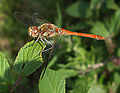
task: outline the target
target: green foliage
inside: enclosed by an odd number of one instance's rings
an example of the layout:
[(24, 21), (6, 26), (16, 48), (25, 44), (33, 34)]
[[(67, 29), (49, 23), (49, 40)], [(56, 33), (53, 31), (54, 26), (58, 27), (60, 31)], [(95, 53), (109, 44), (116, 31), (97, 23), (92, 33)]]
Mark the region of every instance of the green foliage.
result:
[(120, 8), (119, 7), (115, 2), (115, 0), (106, 0), (106, 4), (108, 9), (116, 10)]
[(12, 83), (13, 85), (15, 81), (16, 83), (17, 78), (19, 78), (20, 76), (24, 77), (22, 76), (27, 76), (34, 72), (35, 70), (41, 66), (43, 62), (41, 52), (42, 54), (42, 52), (44, 48), (43, 44), (40, 41), (38, 44), (38, 42), (32, 46), (30, 45), (32, 45), (34, 41), (30, 41), (32, 42), (28, 42), (25, 46), (22, 47), (18, 53), (18, 56), (17, 56), (15, 61), (13, 65), (11, 67), (8, 62), (5, 58), (3, 54), (0, 51), (0, 89), (4, 88), (3, 89), (2, 91), (4, 92), (9, 89), (10, 89), (10, 86), (12, 89)]
[[(91, 14), (90, 7), (89, 9), (89, 4), (86, 2), (82, 1), (78, 1), (68, 7), (67, 12), (70, 16), (84, 18), (89, 18)], [(83, 11), (83, 9), (84, 9), (84, 10)]]
[(62, 16), (60, 6), (59, 4), (56, 5), (57, 11), (58, 16), (55, 21), (56, 25), (58, 25), (60, 28), (62, 24)]
[(9, 74), (10, 72), (10, 67), (7, 61), (2, 53), (0, 51), (0, 92), (7, 92), (7, 88), (6, 85), (7, 85), (10, 78)]
[(117, 56), (119, 56), (120, 58), (120, 48), (118, 48), (117, 52)]
[(42, 43), (41, 44), (41, 45), (37, 42), (37, 43), (32, 46), (28, 46), (31, 45), (32, 45), (34, 41), (33, 41), (29, 43), (27, 43), (23, 48), (22, 47), (18, 53), (18, 55), (15, 60), (14, 65), (15, 65), (14, 68), (15, 71), (20, 74), (21, 73), (23, 74), (21, 75), (27, 76), (34, 72), (34, 71), (42, 65), (42, 55), (41, 57), (42, 50), (44, 46), (42, 48), (42, 45), (41, 47)]
[(42, 79), (42, 81), (40, 77), (39, 82), (39, 89), (40, 93), (42, 92), (43, 93), (49, 93), (47, 92), (52, 93), (65, 93), (65, 79), (64, 78), (59, 72), (48, 69), (47, 68), (45, 75)]
[(3, 54), (0, 52), (0, 63), (1, 61), (0, 66), (0, 76), (1, 78), (5, 78), (6, 77), (5, 74), (6, 70), (8, 70), (10, 66), (9, 65)]
[(72, 93), (89, 93), (89, 87), (85, 86), (79, 86), (79, 87), (75, 89)]
[(98, 10), (100, 9), (103, 2), (102, 0), (91, 0), (90, 8), (93, 10), (95, 9)]
[(78, 82), (75, 86), (75, 89), (71, 92), (74, 93), (90, 93), (91, 88), (89, 88), (91, 87), (86, 84), (88, 83), (84, 83), (87, 81), (81, 80), (80, 79), (79, 84)]
[(105, 93), (106, 91), (102, 88), (99, 86), (92, 86), (89, 92), (90, 93)]
[[(119, 45), (120, 40), (119, 35), (120, 37), (120, 6), (119, 8), (120, 0), (67, 0), (69, 1), (63, 0), (28, 0), (30, 1), (22, 0), (12, 0), (9, 4), (7, 0), (1, 0), (0, 3), (0, 64), (0, 93), (8, 93), (14, 91), (18, 93), (28, 93), (26, 92), (33, 93), (49, 93), (47, 92), (54, 93), (120, 93), (120, 61), (120, 43)], [(44, 53), (43, 50), (45, 47), (41, 41), (38, 42), (32, 46), (28, 46), (34, 43), (34, 41), (29, 42), (27, 34), (27, 28), (20, 23), (15, 20), (14, 15), (14, 11), (20, 11), (31, 15), (36, 12), (42, 15), (47, 18), (49, 22), (54, 23), (59, 27), (62, 27), (69, 30), (82, 33), (90, 33), (98, 35), (105, 37), (105, 41), (96, 40), (83, 37), (71, 36), (67, 36), (65, 37), (59, 36), (50, 60), (48, 63), (47, 69), (41, 81), (41, 75), (44, 68), (44, 64), (48, 59), (49, 51)], [(14, 88), (13, 86), (17, 82)], [(50, 46), (48, 44), (47, 48)], [(28, 42), (26, 45), (25, 42)]]
[(106, 37), (106, 38), (110, 36), (110, 34), (105, 27), (105, 25), (101, 22), (96, 22), (96, 23), (92, 29), (91, 28), (91, 33), (96, 34), (102, 35), (102, 36)]

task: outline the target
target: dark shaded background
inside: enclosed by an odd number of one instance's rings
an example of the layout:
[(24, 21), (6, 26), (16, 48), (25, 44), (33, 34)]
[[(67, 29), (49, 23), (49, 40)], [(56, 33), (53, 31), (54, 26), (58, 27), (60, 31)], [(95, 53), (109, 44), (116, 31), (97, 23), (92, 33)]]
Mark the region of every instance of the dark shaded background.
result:
[[(18, 11), (19, 12), (28, 14), (32, 14), (36, 12), (40, 14), (45, 17), (48, 21), (66, 29), (73, 31), (79, 32), (90, 33), (104, 36), (107, 39), (104, 41), (96, 40), (83, 37), (83, 38), (75, 36), (73, 37), (70, 36), (66, 37), (61, 37), (56, 44), (56, 47), (48, 66), (49, 68), (60, 71), (62, 73), (66, 76), (67, 82), (66, 89), (68, 93), (72, 93), (72, 89), (73, 89), (81, 84), (81, 81), (85, 81), (87, 85), (92, 85), (96, 87), (100, 93), (119, 93), (120, 91), (120, 53), (120, 38), (119, 40), (120, 34), (120, 7), (120, 1), (118, 0), (62, 0), (2, 0), (0, 3), (0, 49), (6, 57), (11, 64), (13, 64), (15, 58), (20, 48), (26, 43), (31, 40), (30, 39), (27, 33), (27, 27), (17, 21), (14, 17), (14, 12)], [(28, 77), (24, 78), (20, 84), (16, 89), (17, 93), (25, 93), (29, 91), (29, 93), (37, 93), (38, 91), (37, 84), (39, 76), (39, 70)], [(27, 90), (22, 90), (25, 88)]]

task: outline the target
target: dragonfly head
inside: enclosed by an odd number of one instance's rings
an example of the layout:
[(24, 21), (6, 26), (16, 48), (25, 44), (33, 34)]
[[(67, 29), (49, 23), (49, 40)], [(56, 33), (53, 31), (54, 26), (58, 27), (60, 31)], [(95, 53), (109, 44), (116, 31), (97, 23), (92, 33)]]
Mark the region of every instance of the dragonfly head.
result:
[(29, 36), (34, 37), (38, 37), (39, 33), (38, 28), (37, 26), (32, 26), (28, 28), (28, 32)]

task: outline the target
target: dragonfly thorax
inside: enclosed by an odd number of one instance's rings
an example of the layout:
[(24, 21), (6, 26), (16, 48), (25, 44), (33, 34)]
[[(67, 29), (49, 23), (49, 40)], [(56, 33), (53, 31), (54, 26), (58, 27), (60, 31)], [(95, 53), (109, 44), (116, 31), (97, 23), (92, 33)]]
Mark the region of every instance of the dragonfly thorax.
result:
[(34, 37), (38, 37), (39, 33), (38, 27), (36, 26), (32, 26), (28, 28), (28, 32), (29, 36)]

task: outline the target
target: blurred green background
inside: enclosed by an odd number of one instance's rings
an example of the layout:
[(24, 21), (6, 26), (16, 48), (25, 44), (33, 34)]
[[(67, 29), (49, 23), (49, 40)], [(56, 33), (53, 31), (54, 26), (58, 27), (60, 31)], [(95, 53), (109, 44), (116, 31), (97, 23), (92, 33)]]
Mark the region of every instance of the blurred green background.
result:
[[(48, 67), (63, 73), (67, 80), (66, 89), (67, 93), (73, 93), (73, 89), (78, 87), (83, 83), (87, 85), (92, 86), (92, 93), (120, 93), (120, 38), (119, 40), (120, 34), (120, 1), (118, 0), (61, 0), (7, 0), (1, 0), (0, 3), (0, 49), (11, 64), (13, 63), (18, 51), (23, 45), (29, 41), (29, 37), (27, 31), (27, 27), (17, 21), (14, 17), (14, 12), (18, 11), (19, 12), (28, 14), (32, 14), (36, 12), (40, 14), (46, 18), (50, 22), (55, 24), (60, 27), (67, 29), (71, 31), (101, 35), (107, 39), (103, 41), (81, 37), (73, 36), (63, 37), (58, 40), (56, 44), (57, 49), (54, 50), (52, 57), (49, 63)], [(22, 82), (16, 89), (17, 93), (25, 93), (29, 91), (29, 93), (38, 93), (37, 82), (39, 76), (37, 71), (30, 76), (23, 78)], [(27, 90), (22, 90), (25, 88)]]

